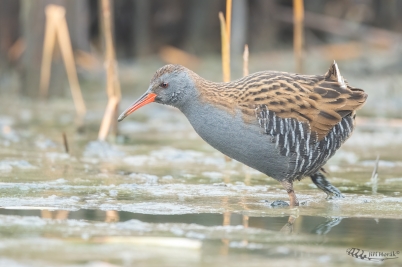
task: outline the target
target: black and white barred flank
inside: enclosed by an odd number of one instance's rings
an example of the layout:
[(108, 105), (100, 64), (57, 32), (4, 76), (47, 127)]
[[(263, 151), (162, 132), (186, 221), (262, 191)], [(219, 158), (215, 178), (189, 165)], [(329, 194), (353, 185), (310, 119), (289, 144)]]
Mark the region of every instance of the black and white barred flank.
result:
[(266, 105), (259, 105), (256, 109), (256, 115), (260, 126), (265, 134), (271, 136), (271, 140), (283, 156), (290, 156), (291, 158), (286, 178), (290, 178), (291, 180), (300, 179), (304, 176), (308, 176), (317, 172), (335, 153), (351, 134), (354, 128), (352, 115), (345, 116), (339, 123), (334, 126), (322, 140), (318, 140), (316, 134), (310, 130), (310, 126), (308, 122), (301, 122), (292, 118), (281, 118), (276, 116), (275, 112), (268, 110)]

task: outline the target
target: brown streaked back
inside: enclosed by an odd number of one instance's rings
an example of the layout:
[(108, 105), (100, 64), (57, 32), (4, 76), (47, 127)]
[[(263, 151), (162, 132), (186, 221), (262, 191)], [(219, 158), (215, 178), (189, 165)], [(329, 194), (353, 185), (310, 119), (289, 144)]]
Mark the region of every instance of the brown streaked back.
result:
[(199, 89), (204, 100), (214, 104), (233, 111), (240, 109), (244, 115), (246, 121), (256, 120), (255, 109), (263, 104), (271, 111), (275, 112), (276, 116), (283, 118), (294, 118), (301, 122), (308, 123), (311, 131), (316, 134), (318, 140), (322, 140), (336, 124), (340, 122), (343, 117), (352, 114), (364, 104), (367, 98), (367, 94), (362, 90), (349, 86), (344, 80), (339, 71), (337, 64), (334, 62), (328, 71), (325, 75), (302, 75), (283, 72), (264, 71), (252, 74), (239, 80), (227, 83), (215, 83), (204, 80), (197, 75), (193, 76), (197, 87)]

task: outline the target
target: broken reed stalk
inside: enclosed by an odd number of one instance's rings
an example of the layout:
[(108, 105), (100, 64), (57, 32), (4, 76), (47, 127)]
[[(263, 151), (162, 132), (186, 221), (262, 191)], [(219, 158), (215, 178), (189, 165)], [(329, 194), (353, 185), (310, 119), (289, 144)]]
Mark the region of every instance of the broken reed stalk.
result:
[(54, 5), (48, 5), (46, 8), (46, 23), (41, 70), (40, 85), (40, 93), (42, 97), (47, 97), (51, 70), (51, 61), (56, 39), (57, 39), (59, 45), (69, 81), (70, 87), (77, 114), (82, 118), (86, 112), (86, 108), (79, 83), (77, 74), (71, 42), (65, 17), (65, 7)]
[(248, 74), (249, 76), (249, 66), (248, 68), (249, 60), (249, 51), (247, 43), (244, 48), (243, 59), (243, 77), (247, 76)]
[(118, 104), (119, 100), (117, 97), (112, 97), (110, 98), (109, 98), (108, 102), (102, 121), (98, 135), (98, 140), (103, 141), (105, 140), (108, 134), (110, 127), (111, 126), (116, 113), (116, 109), (115, 109)]
[(67, 23), (65, 19), (60, 21), (58, 39), (64, 61), (65, 67), (67, 72), (67, 76), (71, 87), (71, 91), (72, 95), (78, 114), (82, 117), (85, 115), (86, 111), (85, 103), (84, 102), (81, 91), (75, 66), (74, 58), (70, 40), (68, 32)]
[(222, 12), (219, 12), (220, 25), (221, 31), (221, 38), (222, 46), (221, 44), (222, 54), (222, 59), (223, 77), (223, 81), (225, 82), (229, 82), (230, 80), (230, 47), (228, 43), (228, 37), (226, 29), (226, 24), (225, 19)]
[(296, 63), (296, 72), (299, 73), (303, 73), (303, 42), (304, 44), (303, 35), (304, 11), (304, 4), (303, 0), (293, 0), (293, 5), (294, 27), (294, 52)]
[(117, 74), (118, 74), (117, 69), (115, 50), (113, 41), (112, 28), (112, 22), (110, 6), (110, 0), (102, 0), (102, 10), (104, 26), (105, 45), (106, 53), (106, 58), (107, 78), (107, 88), (108, 96), (110, 97), (114, 96), (120, 98), (121, 96), (120, 85)]
[(372, 194), (376, 194), (377, 193), (378, 185), (378, 170), (379, 160), (380, 156), (378, 154), (377, 156), (374, 168), (372, 174), (371, 178), (372, 188)]
[(104, 141), (112, 126), (114, 126), (113, 132), (117, 135), (117, 124), (113, 123), (115, 118), (117, 117), (118, 110), (118, 106), (121, 98), (121, 94), (120, 85), (118, 77), (118, 71), (113, 41), (112, 32), (112, 23), (110, 7), (110, 0), (102, 0), (102, 15), (103, 25), (105, 40), (105, 64), (107, 76), (107, 84), (108, 102), (100, 128), (98, 136), (98, 140)]
[(69, 153), (69, 149), (67, 137), (65, 132), (62, 133), (62, 134), (64, 149), (65, 147), (65, 153), (69, 154), (67, 153)]
[(45, 98), (48, 94), (49, 80), (50, 82), (51, 66), (52, 54), (54, 49), (57, 36), (57, 31), (56, 24), (54, 20), (54, 10), (51, 6), (47, 6), (45, 13), (46, 15), (45, 35), (44, 38), (43, 49), (41, 69), (40, 84), (40, 93), (41, 97)]

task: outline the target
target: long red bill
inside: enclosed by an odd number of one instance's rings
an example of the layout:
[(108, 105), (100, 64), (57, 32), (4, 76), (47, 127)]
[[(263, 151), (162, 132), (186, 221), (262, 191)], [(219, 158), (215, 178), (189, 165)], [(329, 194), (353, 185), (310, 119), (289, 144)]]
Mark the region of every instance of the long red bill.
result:
[(136, 110), (143, 106), (148, 104), (154, 101), (157, 95), (153, 93), (146, 93), (135, 102), (128, 108), (118, 117), (118, 121), (120, 122), (121, 121), (126, 117), (132, 113)]

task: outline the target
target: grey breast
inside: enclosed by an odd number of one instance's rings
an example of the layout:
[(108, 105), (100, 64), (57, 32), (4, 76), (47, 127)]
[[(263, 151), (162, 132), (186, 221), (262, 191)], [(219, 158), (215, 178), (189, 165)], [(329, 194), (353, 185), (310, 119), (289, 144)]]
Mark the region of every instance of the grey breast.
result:
[(200, 136), (203, 139), (213, 147), (228, 156), (253, 168), (277, 180), (282, 180), (286, 178), (288, 171), (290, 158), (285, 155), (281, 154), (279, 149), (275, 147), (275, 143), (272, 142), (271, 137), (264, 133), (263, 129), (258, 125), (257, 120), (255, 124), (246, 124), (242, 118), (240, 111), (233, 115), (222, 109), (210, 104), (195, 101), (181, 109), (195, 130)]

